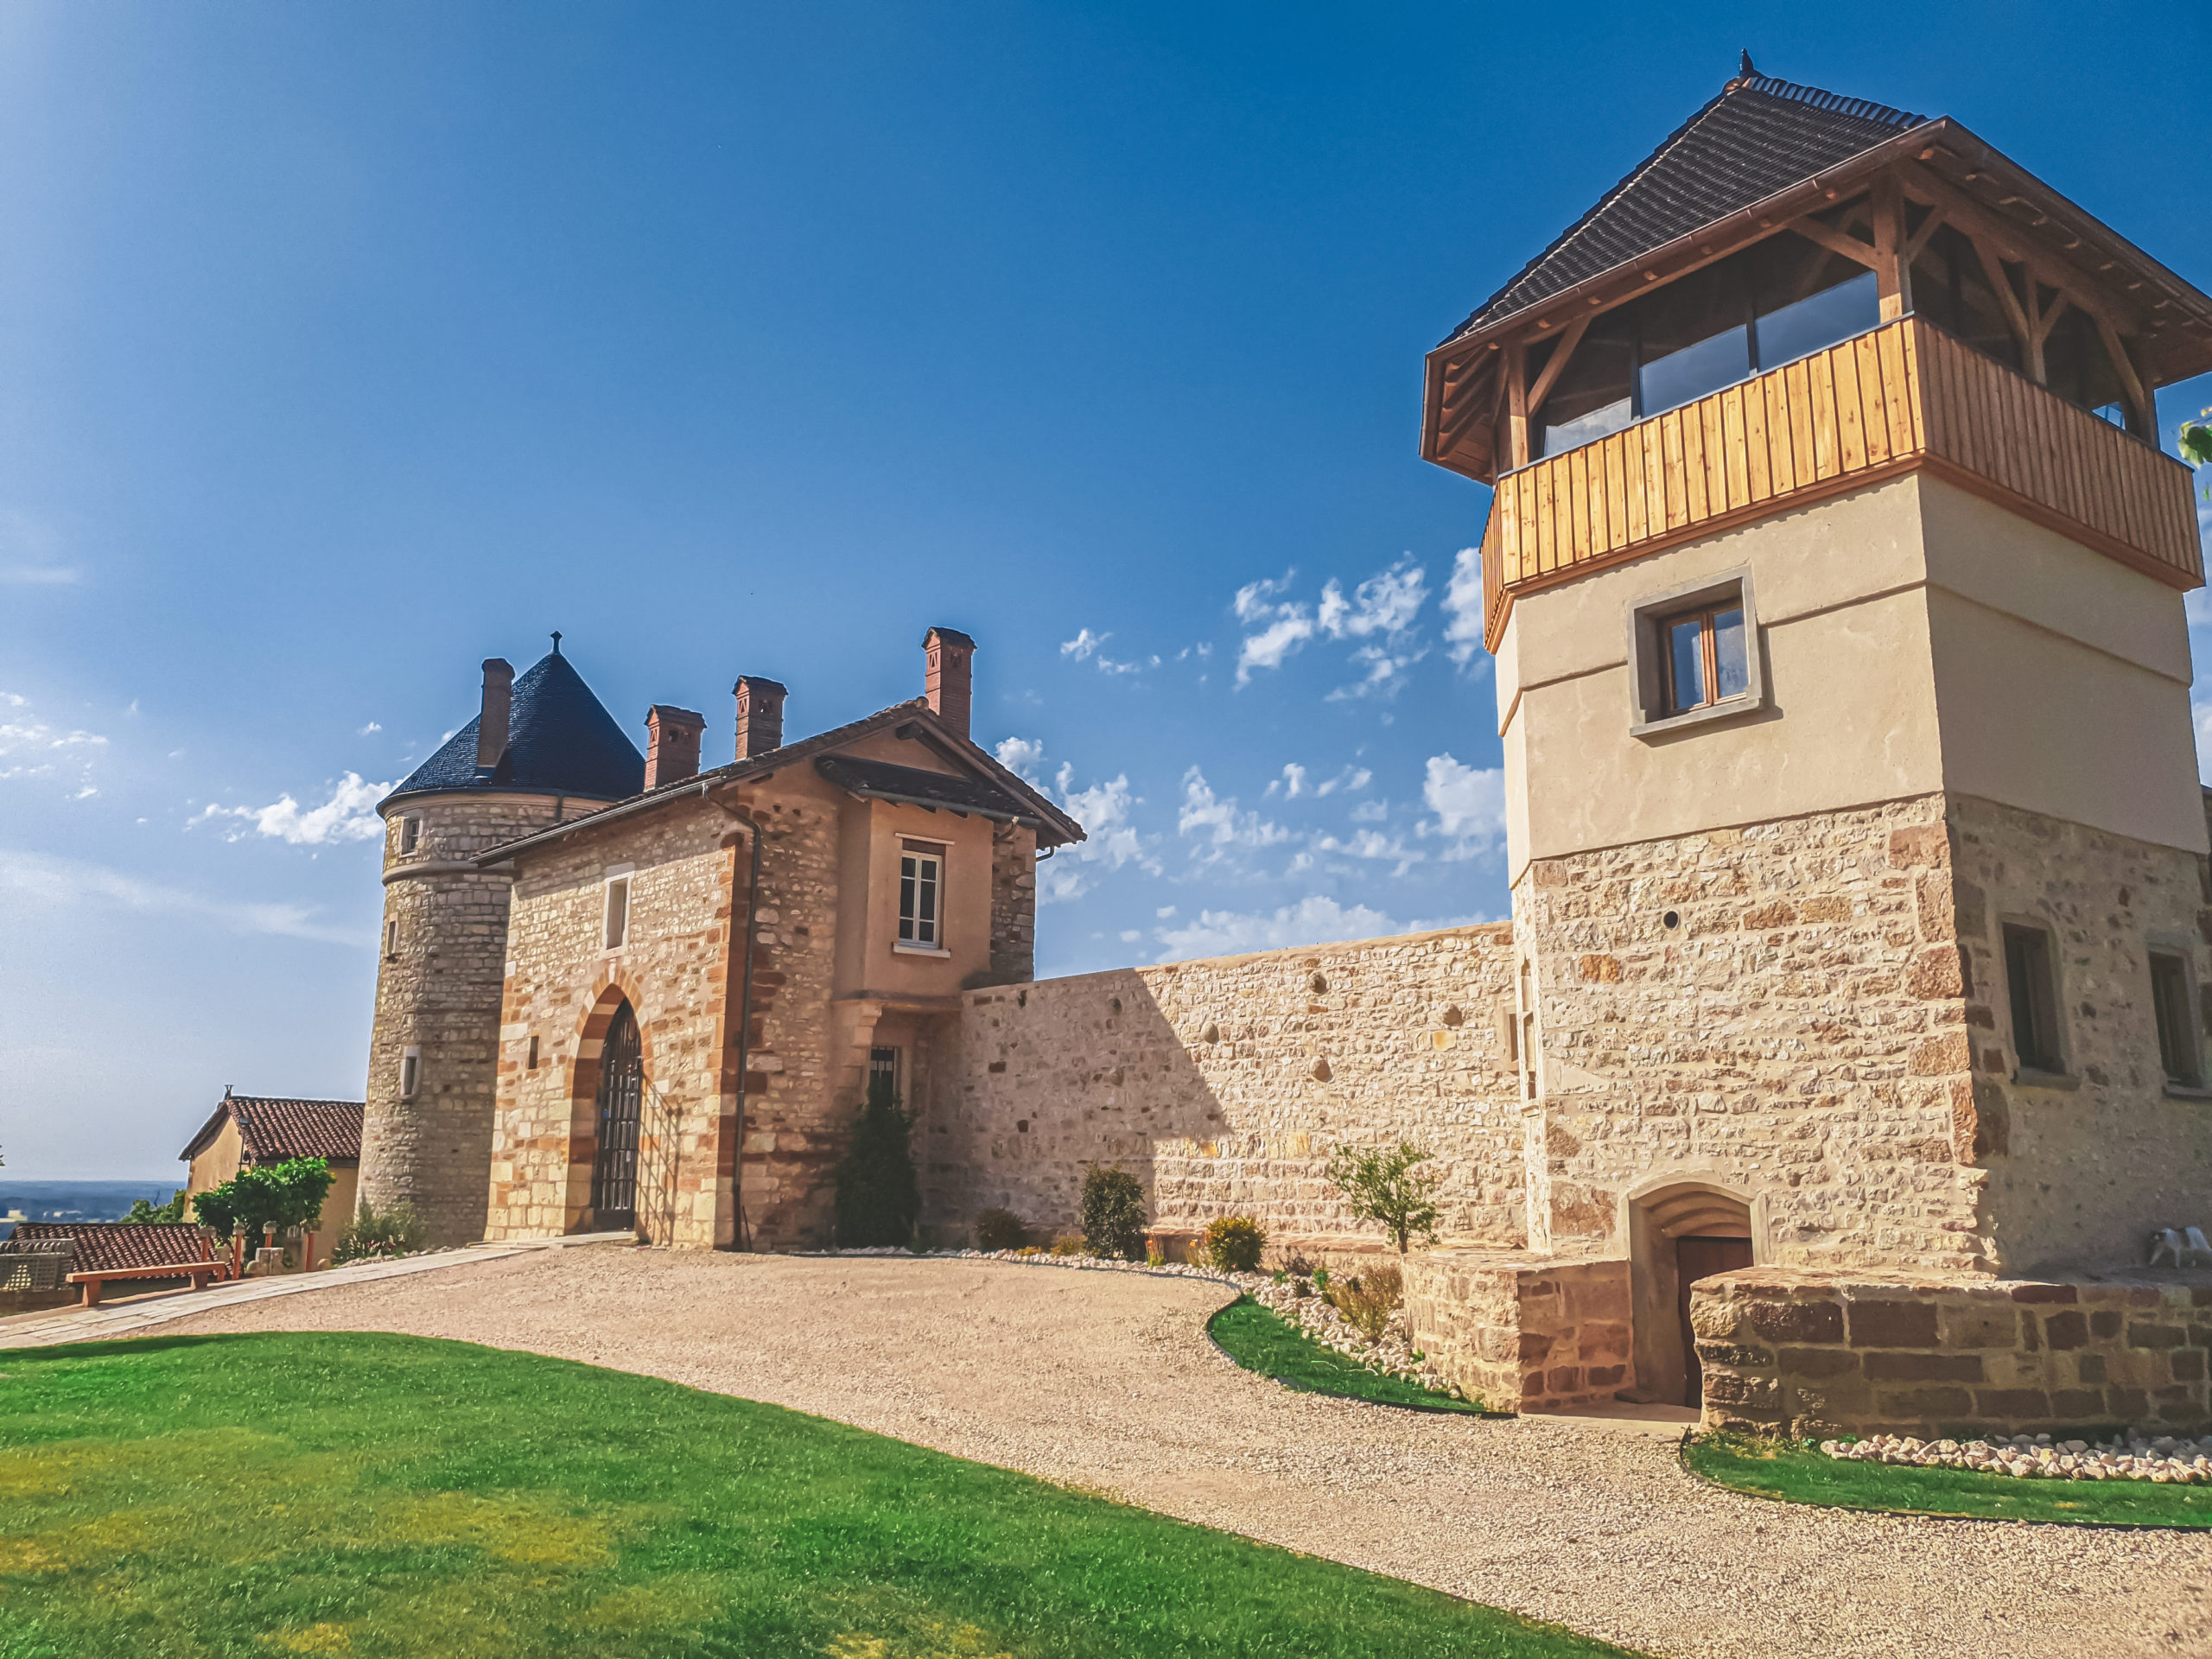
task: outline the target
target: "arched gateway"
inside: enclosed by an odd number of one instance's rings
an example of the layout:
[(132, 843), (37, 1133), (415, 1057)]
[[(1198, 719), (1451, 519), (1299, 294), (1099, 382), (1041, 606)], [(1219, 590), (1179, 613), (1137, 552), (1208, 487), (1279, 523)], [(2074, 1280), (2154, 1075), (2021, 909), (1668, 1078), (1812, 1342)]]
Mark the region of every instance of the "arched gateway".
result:
[(591, 1226), (595, 1230), (620, 1230), (635, 1227), (644, 1066), (640, 1036), (634, 1014), (626, 1000), (620, 1004), (607, 1031), (601, 1047), (595, 1116), (596, 1137), (590, 1193)]
[(1639, 1390), (1656, 1401), (1696, 1407), (1702, 1403), (1702, 1377), (1689, 1317), (1690, 1291), (1696, 1281), (1710, 1275), (1750, 1267), (1755, 1261), (1752, 1205), (1747, 1199), (1717, 1185), (1700, 1180), (1678, 1180), (1630, 1197), (1629, 1224), (1634, 1314), (1634, 1342)]

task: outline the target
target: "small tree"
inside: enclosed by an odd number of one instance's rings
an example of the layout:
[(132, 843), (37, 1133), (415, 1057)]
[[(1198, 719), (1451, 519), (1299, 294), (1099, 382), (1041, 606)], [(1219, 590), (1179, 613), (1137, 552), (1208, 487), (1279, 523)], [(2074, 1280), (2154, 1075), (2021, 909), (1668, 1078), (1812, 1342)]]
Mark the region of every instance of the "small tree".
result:
[(292, 1227), (303, 1227), (318, 1218), (334, 1179), (323, 1158), (311, 1158), (244, 1168), (228, 1180), (192, 1198), (196, 1220), (222, 1238), (242, 1234), (251, 1248), (271, 1228), (280, 1234)]
[(121, 1219), (124, 1224), (177, 1224), (184, 1221), (187, 1194), (183, 1189), (178, 1189), (167, 1202), (157, 1205), (146, 1198), (135, 1199), (130, 1209)]
[(1356, 1218), (1378, 1223), (1390, 1234), (1402, 1255), (1408, 1251), (1409, 1237), (1416, 1234), (1433, 1244), (1440, 1212), (1433, 1196), (1441, 1177), (1434, 1171), (1421, 1172), (1416, 1166), (1431, 1160), (1430, 1154), (1407, 1142), (1395, 1147), (1364, 1148), (1339, 1146), (1332, 1153), (1327, 1179), (1344, 1195)]
[(1094, 1256), (1133, 1261), (1144, 1260), (1144, 1236), (1147, 1220), (1143, 1192), (1135, 1177), (1118, 1168), (1087, 1165), (1081, 1198), (1080, 1219), (1085, 1246)]
[(850, 1148), (836, 1173), (835, 1236), (841, 1248), (860, 1248), (906, 1245), (912, 1241), (921, 1206), (911, 1147), (912, 1116), (902, 1110), (891, 1077), (885, 1074), (873, 1075)]

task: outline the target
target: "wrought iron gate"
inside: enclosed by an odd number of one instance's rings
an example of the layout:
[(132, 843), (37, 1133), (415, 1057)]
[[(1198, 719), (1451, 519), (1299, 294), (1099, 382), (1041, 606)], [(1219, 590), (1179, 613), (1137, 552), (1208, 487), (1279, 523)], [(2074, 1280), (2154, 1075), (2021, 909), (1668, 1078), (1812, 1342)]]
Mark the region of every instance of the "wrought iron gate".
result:
[(644, 1084), (640, 1037), (633, 1014), (626, 1001), (617, 1011), (602, 1043), (597, 1102), (597, 1142), (590, 1196), (596, 1229), (617, 1231), (635, 1227), (641, 1105)]

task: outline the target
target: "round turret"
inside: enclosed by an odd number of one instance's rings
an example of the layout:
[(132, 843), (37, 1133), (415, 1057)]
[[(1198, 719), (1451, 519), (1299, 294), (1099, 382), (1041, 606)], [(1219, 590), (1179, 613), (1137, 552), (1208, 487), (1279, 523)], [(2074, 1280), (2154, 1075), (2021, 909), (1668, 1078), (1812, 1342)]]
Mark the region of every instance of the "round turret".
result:
[(377, 808), (385, 822), (385, 913), (365, 1097), (359, 1188), (362, 1199), (379, 1210), (405, 1201), (423, 1217), (432, 1244), (463, 1243), (482, 1237), (489, 1189), (498, 1046), (506, 953), (509, 877), (478, 868), (477, 858), (493, 847), (639, 791), (645, 760), (559, 651), (556, 649), (518, 678), (503, 659), (485, 662), (483, 709)]

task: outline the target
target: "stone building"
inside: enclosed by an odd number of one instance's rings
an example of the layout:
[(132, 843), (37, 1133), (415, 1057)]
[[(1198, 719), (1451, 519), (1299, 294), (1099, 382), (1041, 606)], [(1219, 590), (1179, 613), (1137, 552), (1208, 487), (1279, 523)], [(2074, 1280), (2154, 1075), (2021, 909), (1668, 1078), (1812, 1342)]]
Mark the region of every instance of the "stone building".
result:
[[(1957, 124), (1754, 75), (1746, 68), (1428, 355), (1422, 454), (1492, 488), (1481, 563), (1504, 764), (1510, 924), (1030, 983), (1031, 858), (1081, 831), (966, 739), (966, 641), (933, 633), (931, 698), (784, 750), (747, 723), (780, 716), (781, 687), (741, 681), (739, 762), (695, 780), (697, 717), (655, 710), (674, 768), (592, 812), (486, 832), (468, 779), (441, 799), (479, 841), (449, 867), (507, 981), (495, 1018), (482, 969), (440, 1039), (379, 1033), (370, 1118), (405, 1041), (446, 1041), (447, 1124), (500, 1237), (627, 1220), (667, 1243), (774, 1247), (823, 1238), (825, 1176), (869, 1067), (890, 1068), (917, 1111), (926, 1235), (950, 1242), (990, 1205), (1065, 1227), (1086, 1163), (1116, 1161), (1141, 1178), (1165, 1240), (1239, 1211), (1307, 1254), (1371, 1247), (1323, 1177), (1332, 1146), (1414, 1140), (1436, 1157), (1445, 1236), (1407, 1268), (1415, 1339), (1493, 1402), (1548, 1409), (1611, 1399), (1703, 1402), (1713, 1419), (1783, 1426), (2211, 1424), (2212, 1279), (2143, 1268), (2145, 1236), (2212, 1211), (2212, 872), (2191, 721), (2184, 594), (2202, 583), (2190, 475), (2156, 447), (2155, 389), (2212, 368), (2212, 300)], [(945, 938), (935, 956), (903, 949), (899, 869), (917, 845), (940, 848)], [(640, 1097), (636, 1194), (609, 1202), (607, 1083), (617, 1055)], [(427, 1033), (432, 1013), (413, 977), (394, 999)]]
[(551, 655), (516, 683), (509, 717), (504, 663), (486, 664), (485, 713), (390, 798), (386, 962), (371, 1062), (371, 1201), (410, 1198), (450, 1236), (502, 1238), (619, 1228), (665, 1244), (772, 1249), (830, 1243), (830, 1173), (871, 1076), (887, 1073), (902, 1097), (921, 1095), (965, 988), (1027, 981), (1033, 975), (1036, 858), (1082, 836), (1079, 825), (969, 739), (972, 639), (935, 627), (925, 638), (925, 695), (814, 737), (784, 741), (785, 686), (754, 676), (735, 683), (735, 760), (701, 772), (702, 715), (655, 704), (642, 764), (563, 658)]

